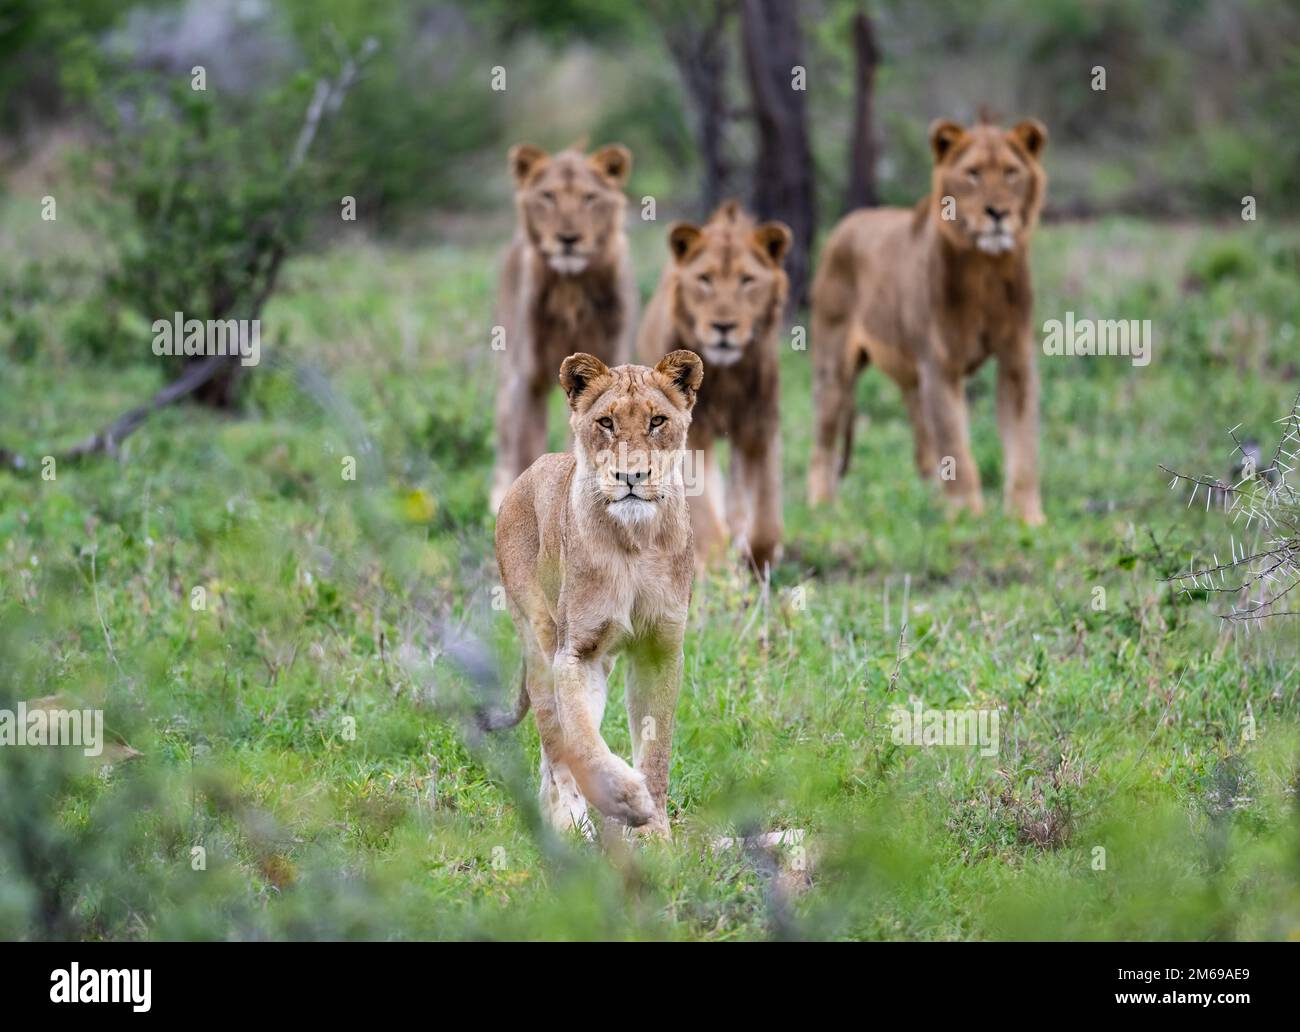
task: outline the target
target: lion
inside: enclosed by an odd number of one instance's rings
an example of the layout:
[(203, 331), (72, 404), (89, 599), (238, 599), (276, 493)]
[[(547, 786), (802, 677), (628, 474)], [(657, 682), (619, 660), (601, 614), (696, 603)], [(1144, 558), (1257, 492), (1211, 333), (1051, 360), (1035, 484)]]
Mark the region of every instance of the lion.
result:
[(624, 226), (626, 200), (623, 189), (631, 169), (631, 152), (614, 143), (587, 155), (572, 147), (551, 156), (531, 144), (518, 144), (509, 151), (509, 165), (515, 182), (516, 232), (504, 256), (498, 284), (496, 324), (502, 340), (505, 362), (499, 377), (496, 404), (497, 459), (490, 502), (495, 511), (509, 486), (547, 446), (547, 398), (553, 385), (551, 376), (565, 356), (579, 349), (617, 366), (630, 358), (639, 302)]
[[(637, 340), (640, 360), (649, 363), (678, 348), (701, 354), (707, 373), (688, 434), (702, 493), (691, 492), (690, 505), (698, 561), (701, 568), (727, 548), (729, 528), (753, 568), (761, 577), (777, 557), (783, 533), (779, 420), (778, 335), (789, 284), (781, 263), (791, 243), (790, 228), (779, 222), (757, 223), (733, 201), (724, 202), (704, 226), (675, 223), (668, 234), (669, 256), (657, 289), (646, 309)], [(729, 441), (731, 454), (724, 519), (715, 449), (719, 437)]]
[(951, 506), (982, 512), (979, 476), (970, 448), (964, 380), (991, 356), (997, 357), (997, 416), (1004, 454), (1004, 507), (1032, 526), (1043, 523), (1038, 464), (1038, 392), (1028, 248), (1044, 199), (1047, 178), (1039, 160), (1048, 136), (1041, 122), (1026, 119), (1009, 130), (985, 123), (968, 128), (940, 119), (928, 131), (934, 161), (931, 192), (912, 209), (885, 208), (855, 211), (839, 222), (826, 243), (812, 291), (815, 433), (807, 487), (811, 504), (832, 499), (850, 457), (855, 378), (871, 362), (901, 386), (914, 431), (914, 461), (923, 478), (940, 478)]
[[(589, 834), (588, 802), (605, 817), (645, 833), (668, 837), (667, 795), (674, 716), (682, 673), (683, 640), (693, 581), (692, 537), (682, 472), (682, 455), (703, 373), (700, 357), (683, 349), (667, 355), (652, 368), (627, 364), (612, 369), (594, 355), (578, 353), (563, 360), (559, 380), (569, 403), (573, 452), (540, 456), (508, 490), (497, 515), (496, 552), (507, 603), (525, 652), (523, 693), (514, 712), (519, 720), (531, 704), (541, 740), (541, 803), (546, 820), (557, 830), (577, 828)], [(609, 749), (600, 732), (610, 671), (619, 652), (628, 656), (627, 707), (634, 748), (631, 766)]]

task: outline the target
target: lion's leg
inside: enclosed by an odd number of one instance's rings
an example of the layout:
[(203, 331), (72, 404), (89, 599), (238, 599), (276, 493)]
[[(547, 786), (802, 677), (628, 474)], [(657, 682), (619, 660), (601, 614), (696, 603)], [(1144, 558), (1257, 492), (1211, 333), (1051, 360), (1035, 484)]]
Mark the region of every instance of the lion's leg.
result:
[(559, 834), (576, 831), (588, 838), (594, 837), (594, 827), (588, 815), (587, 805), (576, 780), (567, 766), (561, 759), (553, 758), (543, 748), (541, 760), (541, 777), (540, 802), (543, 818), (552, 829)]
[(518, 415), (519, 426), (518, 447), (516, 462), (520, 473), (527, 469), (535, 460), (547, 452), (547, 403), (552, 385), (546, 381), (530, 385), (522, 411)]
[(564, 648), (557, 653), (553, 668), (556, 707), (563, 736), (563, 758), (574, 775), (583, 794), (604, 815), (634, 826), (646, 823), (654, 816), (653, 803), (642, 776), (609, 749), (600, 733), (592, 698), (599, 697), (603, 706), (606, 666), (600, 658), (583, 655), (573, 648)]
[(492, 511), (496, 512), (510, 485), (546, 450), (546, 419), (547, 385), (536, 383), (527, 368), (504, 369), (498, 388), (496, 417), (497, 459), (491, 496)]
[(733, 441), (731, 448), (730, 461), (725, 481), (725, 502), (726, 524), (729, 538), (733, 541), (747, 537), (752, 515), (752, 501), (750, 488), (745, 475), (743, 459)]
[(999, 430), (1003, 448), (1004, 476), (1004, 508), (1031, 525), (1041, 525), (1045, 519), (1042, 511), (1038, 467), (1038, 422), (1039, 418), (1038, 377), (1030, 338), (1026, 337), (1010, 354), (1000, 355), (998, 360), (997, 411)]
[(967, 508), (976, 513), (983, 512), (978, 472), (970, 449), (968, 409), (964, 389), (964, 378), (961, 373), (942, 368), (935, 361), (923, 361), (920, 365), (920, 389), (921, 401), (931, 432), (938, 459), (940, 479), (950, 504), (957, 508)]
[(652, 636), (637, 642), (629, 651), (626, 701), (636, 770), (643, 775), (654, 806), (653, 817), (638, 830), (643, 834), (670, 836), (667, 814), (667, 803), (673, 727), (682, 674), (682, 644), (684, 625), (674, 624), (661, 628)]
[(555, 628), (547, 610), (541, 588), (534, 580), (528, 579), (513, 586), (518, 594), (510, 597), (510, 611), (525, 648), (525, 685), (541, 742), (540, 783), (539, 802), (543, 819), (559, 834), (577, 829), (590, 838), (592, 831), (591, 821), (587, 818), (587, 803), (564, 758), (564, 740), (555, 697), (551, 657), (555, 648)]
[(564, 757), (564, 738), (558, 715), (550, 664), (543, 661), (532, 667), (531, 656), (527, 674), (527, 683), (531, 702), (541, 741), (541, 768), (540, 803), (543, 817), (555, 832), (562, 834), (576, 830), (590, 838), (593, 834), (593, 827), (588, 815), (587, 802)]
[(813, 448), (809, 468), (808, 491), (809, 503), (815, 505), (834, 499), (842, 471), (848, 467), (847, 444), (853, 416), (853, 389), (859, 365), (857, 360), (850, 361), (848, 344), (852, 318), (848, 312), (829, 315), (818, 310), (814, 300), (812, 336), (813, 348), (813, 405), (815, 422)]
[(783, 533), (783, 517), (781, 495), (781, 454), (779, 432), (770, 435), (762, 454), (736, 455), (740, 462), (739, 474), (742, 478), (749, 501), (750, 520), (746, 532), (748, 557), (756, 574), (761, 578), (774, 563), (778, 555)]
[(715, 446), (712, 440), (697, 442), (699, 478), (699, 490), (688, 498), (697, 565), (702, 569), (725, 553), (728, 541), (728, 530), (723, 517), (723, 493)]
[(919, 381), (902, 388), (905, 402), (912, 425), (914, 440), (914, 461), (921, 477), (926, 480), (935, 480), (938, 476), (938, 462), (929, 423), (922, 404)]

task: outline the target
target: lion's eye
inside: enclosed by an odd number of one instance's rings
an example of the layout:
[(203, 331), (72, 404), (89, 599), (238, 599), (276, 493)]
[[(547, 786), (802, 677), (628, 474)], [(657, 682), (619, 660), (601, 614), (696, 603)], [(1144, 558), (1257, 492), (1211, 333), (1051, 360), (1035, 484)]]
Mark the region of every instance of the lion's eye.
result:
[(711, 276), (707, 274), (702, 274), (697, 279), (698, 283), (706, 287), (711, 286), (712, 282)]
[(614, 427), (614, 423), (612, 419), (608, 417), (602, 417), (597, 421), (600, 426), (607, 430), (613, 431)]
[(543, 200), (550, 204), (554, 204), (556, 200), (556, 196), (552, 191), (546, 190), (548, 191), (542, 191), (541, 196)]
[(742, 275), (740, 279), (740, 283), (742, 287), (749, 286), (755, 282), (755, 277), (748, 275)]
[(586, 193), (583, 198), (584, 203), (589, 205), (595, 202), (598, 196), (594, 193)]
[(1019, 174), (1019, 170), (1015, 167), (1007, 167), (1004, 172), (1006, 179), (1015, 179)]
[(663, 415), (655, 415), (650, 421), (650, 429), (656, 429), (661, 426), (667, 421), (667, 417)]
[(978, 168), (972, 168), (967, 170), (966, 175), (973, 182), (978, 182), (980, 175)]

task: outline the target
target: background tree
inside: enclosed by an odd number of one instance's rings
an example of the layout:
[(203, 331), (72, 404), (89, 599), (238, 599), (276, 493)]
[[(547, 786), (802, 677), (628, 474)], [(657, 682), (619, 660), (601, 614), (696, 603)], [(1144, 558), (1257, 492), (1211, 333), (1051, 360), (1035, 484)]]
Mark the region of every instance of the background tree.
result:
[(741, 9), (742, 44), (757, 137), (757, 151), (754, 165), (753, 208), (761, 219), (780, 219), (789, 225), (795, 237), (785, 265), (790, 278), (792, 309), (806, 303), (811, 251), (815, 229), (814, 168), (806, 116), (806, 73), (803, 69), (803, 52), (798, 7), (792, 0), (744, 0)]
[(700, 190), (697, 213), (702, 219), (733, 191), (733, 167), (728, 154), (728, 135), (734, 114), (728, 101), (727, 78), (729, 59), (727, 35), (732, 25), (736, 5), (734, 0), (714, 0), (708, 3), (676, 2), (672, 0), (659, 0), (651, 9), (663, 35), (666, 47), (678, 71), (692, 110), (694, 136), (701, 166)]
[(873, 100), (876, 71), (880, 58), (872, 21), (864, 10), (859, 9), (852, 19), (852, 33), (854, 53), (854, 80), (853, 125), (851, 133), (845, 202), (846, 211), (879, 204), (876, 182), (876, 166), (878, 155), (874, 131)]

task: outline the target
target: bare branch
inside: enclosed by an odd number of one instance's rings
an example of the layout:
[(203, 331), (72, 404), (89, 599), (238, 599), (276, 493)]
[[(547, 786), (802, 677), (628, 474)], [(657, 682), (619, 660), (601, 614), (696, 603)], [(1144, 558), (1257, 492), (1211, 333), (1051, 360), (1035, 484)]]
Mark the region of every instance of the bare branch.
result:
[(1257, 469), (1258, 445), (1238, 437), (1239, 426), (1227, 431), (1235, 444), (1232, 454), (1240, 454), (1244, 461), (1232, 475), (1242, 474), (1236, 485), (1206, 476), (1190, 476), (1161, 465), (1161, 469), (1173, 476), (1170, 487), (1191, 486), (1190, 506), (1204, 489), (1207, 509), (1217, 497), (1225, 514), (1233, 514), (1234, 524), (1244, 515), (1248, 529), (1253, 523), (1272, 532), (1268, 540), (1248, 553), (1245, 543), (1230, 539), (1230, 560), (1222, 563), (1216, 554), (1210, 564), (1199, 565), (1192, 559), (1184, 571), (1166, 579), (1188, 596), (1194, 591), (1210, 594), (1230, 594), (1242, 599), (1221, 617), (1232, 622), (1254, 621), (1272, 616), (1300, 615), (1297, 611), (1280, 611), (1276, 604), (1300, 588), (1300, 496), (1294, 484), (1296, 453), (1300, 448), (1300, 393), (1296, 396), (1289, 413), (1278, 421), (1283, 428), (1269, 464)]

